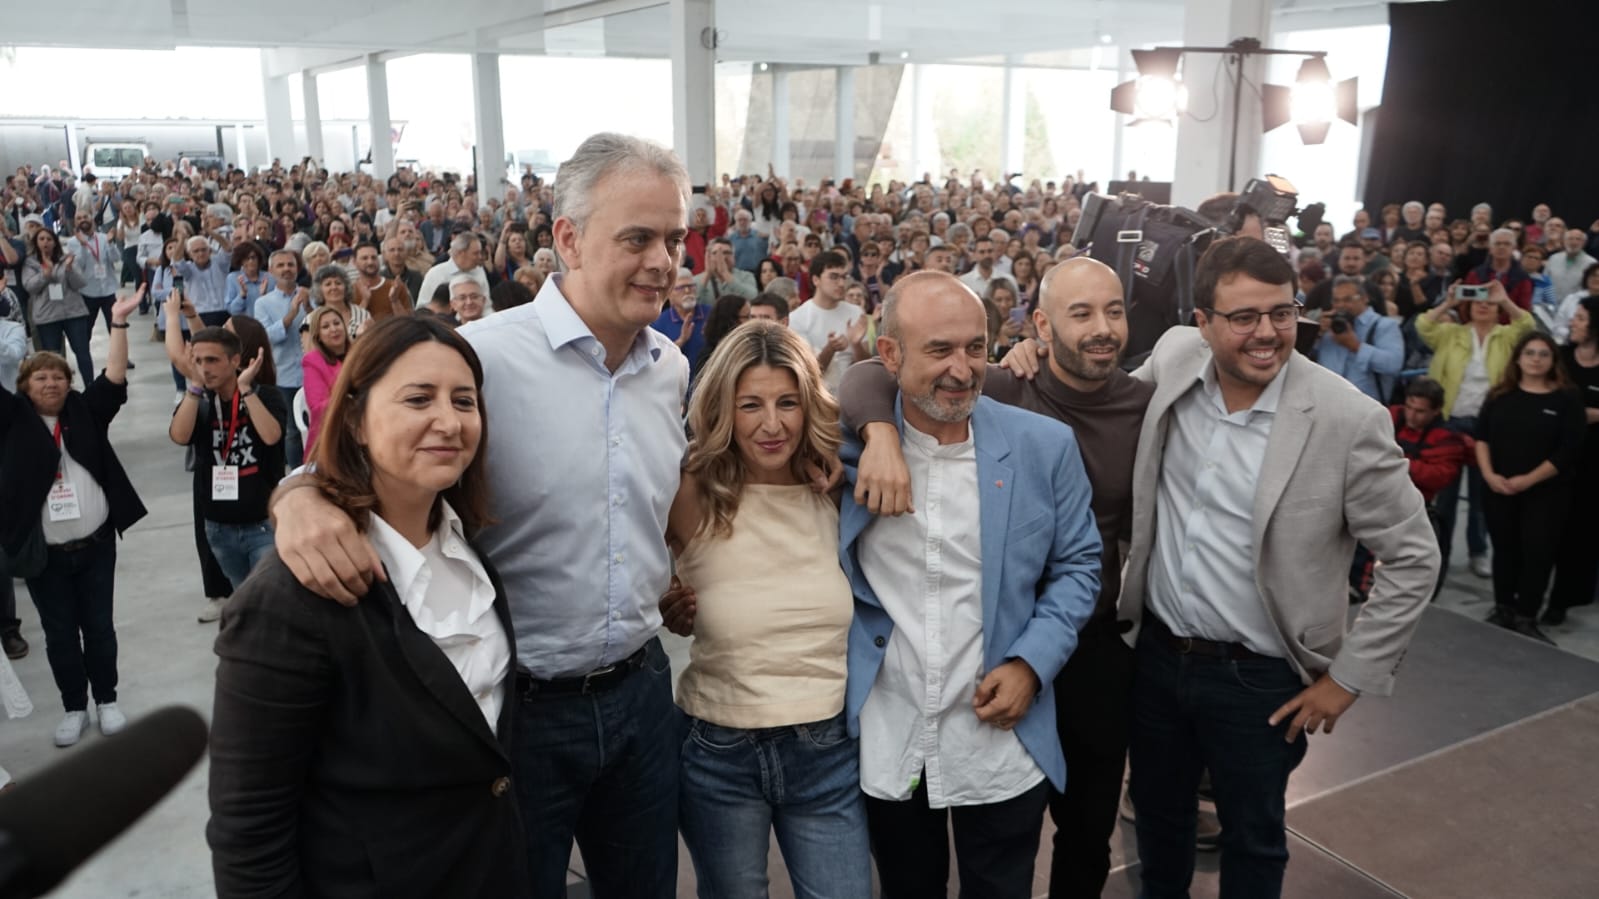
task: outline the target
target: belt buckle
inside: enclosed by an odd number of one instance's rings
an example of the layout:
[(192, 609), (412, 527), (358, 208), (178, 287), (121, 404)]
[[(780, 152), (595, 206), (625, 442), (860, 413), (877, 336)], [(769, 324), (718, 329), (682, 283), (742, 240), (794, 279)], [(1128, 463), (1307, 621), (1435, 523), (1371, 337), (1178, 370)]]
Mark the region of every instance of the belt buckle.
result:
[(1193, 638), (1185, 636), (1183, 637), (1177, 637), (1178, 643), (1178, 648), (1177, 650), (1179, 654), (1191, 654), (1193, 650)]
[(593, 679), (609, 675), (617, 670), (617, 666), (612, 664), (588, 673), (583, 676), (581, 687), (581, 693), (588, 694), (592, 692), (591, 683)]

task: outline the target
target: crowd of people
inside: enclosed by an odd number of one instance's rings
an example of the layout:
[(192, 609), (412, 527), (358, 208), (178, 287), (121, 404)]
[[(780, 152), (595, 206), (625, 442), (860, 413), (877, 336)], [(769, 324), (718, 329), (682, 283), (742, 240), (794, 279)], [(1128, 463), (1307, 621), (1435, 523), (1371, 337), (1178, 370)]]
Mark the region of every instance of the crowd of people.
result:
[[(1357, 214), (1348, 235), (1314, 220), (1285, 256), (1262, 241), (1259, 218), (1223, 194), (1199, 210), (1229, 230), (1198, 262), (1193, 325), (1171, 328), (1136, 373), (1123, 370), (1129, 327), (1121, 277), (1071, 242), (1091, 183), (964, 179), (886, 185), (744, 176), (691, 188), (680, 160), (650, 143), (607, 133), (588, 139), (548, 184), (529, 173), (500, 197), (480, 197), (472, 179), (404, 170), (385, 180), (302, 164), (195, 172), (152, 164), (119, 183), (24, 166), (2, 190), (0, 562), (28, 583), (65, 713), (54, 743), (77, 744), (94, 716), (103, 734), (121, 730), (112, 611), (117, 539), (144, 511), (106, 433), (127, 395), (129, 324), (146, 321), (173, 374), (172, 461), (191, 470), (201, 623), (220, 621), (208, 829), (219, 896), (275, 892), (562, 896), (574, 840), (598, 897), (675, 895), (680, 833), (705, 896), (763, 896), (773, 832), (799, 896), (869, 896), (874, 867), (885, 897), (943, 895), (953, 852), (964, 891), (1030, 896), (1043, 814), (1055, 822), (1050, 895), (1097, 896), (1105, 883), (1125, 764), (1148, 896), (1186, 895), (1204, 826), (1196, 799), (1202, 778), (1219, 820), (1222, 875), (1243, 896), (1277, 896), (1287, 858), (1282, 794), (1314, 731), (1330, 730), (1359, 695), (1386, 695), (1420, 614), (1444, 580), (1457, 510), (1465, 506), (1471, 572), (1493, 580), (1495, 623), (1538, 639), (1593, 596), (1599, 567), (1577, 517), (1599, 494), (1599, 228), (1569, 229), (1541, 205), (1526, 222), (1409, 203)], [(6, 576), (0, 630), (9, 658), (27, 655)], [(675, 693), (660, 628), (693, 637)], [(98, 316), (112, 337), (98, 376), (89, 341)], [(1304, 327), (1318, 331), (1311, 355), (1294, 351)]]

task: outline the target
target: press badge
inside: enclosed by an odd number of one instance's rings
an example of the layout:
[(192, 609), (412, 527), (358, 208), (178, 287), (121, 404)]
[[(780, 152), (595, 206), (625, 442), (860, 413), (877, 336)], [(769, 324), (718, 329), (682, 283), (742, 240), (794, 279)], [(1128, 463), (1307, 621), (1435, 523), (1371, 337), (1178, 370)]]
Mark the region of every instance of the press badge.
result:
[(239, 467), (234, 465), (213, 466), (212, 473), (212, 501), (235, 501), (239, 499)]
[(49, 300), (55, 301), (59, 301), (64, 299), (65, 294), (63, 286), (58, 283), (52, 283), (48, 285), (47, 295)]
[(47, 508), (50, 522), (57, 522), (81, 519), (81, 506), (73, 484), (68, 480), (57, 478), (47, 495)]

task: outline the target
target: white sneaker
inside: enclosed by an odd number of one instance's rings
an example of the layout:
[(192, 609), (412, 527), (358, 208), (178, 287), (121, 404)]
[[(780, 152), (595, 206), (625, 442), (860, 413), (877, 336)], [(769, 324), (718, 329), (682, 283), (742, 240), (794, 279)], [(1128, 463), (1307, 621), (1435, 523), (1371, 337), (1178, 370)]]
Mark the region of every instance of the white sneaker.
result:
[(209, 598), (205, 606), (197, 617), (198, 622), (203, 623), (212, 623), (217, 622), (220, 618), (225, 599), (221, 598)]
[(97, 705), (96, 711), (100, 730), (104, 736), (111, 736), (121, 731), (126, 727), (127, 721), (125, 716), (119, 709), (115, 702)]
[(87, 725), (88, 715), (86, 711), (74, 711), (66, 713), (54, 733), (54, 742), (57, 747), (65, 748), (76, 744), (80, 739)]
[(1492, 569), (1489, 557), (1485, 555), (1479, 555), (1470, 557), (1469, 566), (1470, 570), (1476, 577), (1483, 578), (1488, 578), (1492, 577)]

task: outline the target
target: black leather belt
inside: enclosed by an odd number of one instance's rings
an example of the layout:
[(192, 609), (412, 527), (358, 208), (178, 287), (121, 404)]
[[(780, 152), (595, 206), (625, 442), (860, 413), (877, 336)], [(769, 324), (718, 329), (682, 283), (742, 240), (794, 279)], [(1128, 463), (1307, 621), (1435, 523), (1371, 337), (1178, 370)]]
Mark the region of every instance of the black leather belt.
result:
[(88, 537), (59, 544), (48, 544), (47, 548), (51, 551), (66, 553), (77, 552), (88, 548), (97, 543), (110, 537), (113, 532), (113, 527), (108, 521)]
[(622, 661), (595, 670), (583, 675), (543, 680), (535, 678), (526, 671), (518, 670), (516, 677), (516, 690), (524, 697), (539, 695), (584, 695), (607, 691), (618, 685), (630, 674), (644, 666), (649, 643)]
[(1219, 659), (1242, 660), (1276, 658), (1253, 651), (1241, 643), (1214, 641), (1200, 638), (1175, 635), (1165, 623), (1145, 609), (1145, 628), (1154, 637), (1180, 655), (1192, 655)]

